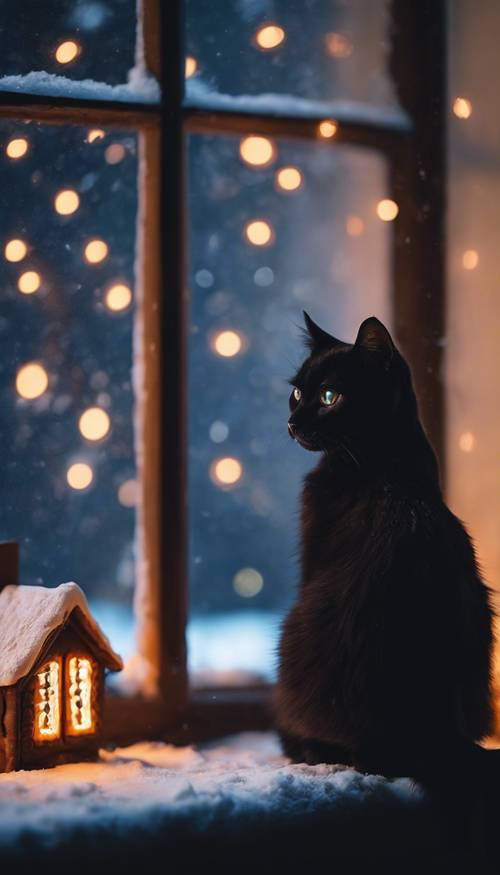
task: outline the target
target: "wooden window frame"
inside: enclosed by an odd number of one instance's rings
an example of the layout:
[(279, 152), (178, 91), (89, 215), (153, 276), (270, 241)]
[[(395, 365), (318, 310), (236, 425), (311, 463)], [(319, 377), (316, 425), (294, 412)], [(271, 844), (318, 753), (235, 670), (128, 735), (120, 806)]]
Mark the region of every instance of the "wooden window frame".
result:
[[(139, 171), (142, 259), (138, 316), (148, 394), (141, 398), (144, 448), (138, 463), (142, 494), (141, 510), (149, 593), (155, 605), (157, 622), (151, 651), (158, 670), (158, 694), (154, 699), (109, 696), (105, 707), (104, 740), (112, 744), (161, 737), (180, 744), (244, 729), (264, 729), (271, 725), (269, 685), (189, 691), (185, 634), (188, 601), (187, 514), (186, 340), (188, 312), (185, 233), (186, 215), (186, 138), (190, 133), (255, 134), (315, 141), (320, 118), (282, 117), (218, 110), (210, 111), (183, 106), (185, 56), (182, 0), (143, 0), (141, 12), (146, 65), (162, 85), (162, 101), (158, 105), (44, 97), (18, 93), (0, 92), (0, 117), (47, 123), (132, 128), (139, 132), (141, 162)], [(392, 47), (389, 65), (401, 105), (412, 121), (408, 131), (389, 123), (364, 123), (353, 117), (340, 123), (335, 137), (323, 143), (332, 149), (349, 144), (376, 150), (385, 156), (389, 170), (389, 195), (399, 204), (399, 215), (393, 224), (392, 253), (393, 318), (397, 340), (411, 364), (425, 426), (439, 457), (444, 480), (444, 399), (442, 371), (445, 300), (445, 216), (446, 0), (391, 0)]]

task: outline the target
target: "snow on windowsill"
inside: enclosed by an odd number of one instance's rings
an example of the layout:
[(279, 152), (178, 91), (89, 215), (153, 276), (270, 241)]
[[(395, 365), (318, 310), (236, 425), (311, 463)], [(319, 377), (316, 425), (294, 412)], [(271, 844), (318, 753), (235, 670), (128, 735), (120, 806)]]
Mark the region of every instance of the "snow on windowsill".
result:
[(63, 98), (72, 98), (92, 100), (103, 100), (151, 104), (159, 102), (160, 96), (160, 87), (156, 79), (141, 66), (137, 66), (129, 71), (127, 83), (115, 85), (99, 82), (90, 79), (80, 80), (73, 80), (66, 77), (42, 71), (33, 71), (24, 75), (9, 75), (0, 77), (0, 91)]

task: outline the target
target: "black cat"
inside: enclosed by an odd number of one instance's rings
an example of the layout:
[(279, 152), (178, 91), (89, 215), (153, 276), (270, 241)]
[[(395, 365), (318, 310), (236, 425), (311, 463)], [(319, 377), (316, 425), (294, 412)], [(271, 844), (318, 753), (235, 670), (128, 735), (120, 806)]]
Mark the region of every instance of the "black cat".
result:
[(343, 763), (386, 775), (426, 776), (445, 755), (479, 749), (473, 744), (490, 732), (492, 717), (491, 692), (492, 616), (488, 590), (480, 577), (470, 536), (442, 499), (436, 458), (420, 422), (409, 368), (381, 322), (372, 317), (362, 323), (355, 344), (344, 343), (327, 334), (304, 313), (310, 354), (293, 380), (288, 427), (291, 436), (304, 448), (322, 453), (318, 466), (305, 478), (302, 506), (301, 581), (297, 599), (284, 623), (280, 645), (275, 710), (284, 750), (294, 761)]

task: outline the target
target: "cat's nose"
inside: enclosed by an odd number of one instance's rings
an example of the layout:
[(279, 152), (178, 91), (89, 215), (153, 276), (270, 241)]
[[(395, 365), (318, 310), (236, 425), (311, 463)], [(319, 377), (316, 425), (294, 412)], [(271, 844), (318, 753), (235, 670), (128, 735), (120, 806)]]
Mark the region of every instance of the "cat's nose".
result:
[(297, 429), (295, 425), (293, 423), (289, 422), (288, 423), (288, 431), (292, 438), (295, 438), (296, 433)]

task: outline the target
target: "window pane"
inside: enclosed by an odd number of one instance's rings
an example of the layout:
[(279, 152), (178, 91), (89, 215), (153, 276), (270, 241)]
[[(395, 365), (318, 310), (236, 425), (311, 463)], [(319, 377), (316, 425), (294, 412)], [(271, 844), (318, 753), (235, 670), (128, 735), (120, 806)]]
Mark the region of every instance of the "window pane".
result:
[(376, 213), (388, 193), (384, 158), (369, 150), (305, 142), (196, 135), (190, 138), (190, 191), (191, 325), (189, 364), (190, 440), (189, 473), (191, 613), (188, 634), (190, 667), (198, 683), (272, 676), (277, 624), (292, 599), (297, 578), (296, 553), (297, 497), (303, 475), (317, 460), (293, 443), (287, 435), (289, 378), (305, 354), (299, 331), (303, 308), (334, 334), (352, 342), (361, 319), (373, 313), (390, 322), (389, 261), (391, 222), (382, 221)]
[(389, 0), (352, 0), (348, 3), (326, 3), (322, 0), (263, 0), (257, 3), (214, 4), (211, 0), (187, 0), (187, 102), (196, 105), (295, 115), (333, 115), (338, 119), (353, 116), (404, 123), (404, 117), (398, 107), (389, 73)]
[(0, 375), (2, 470), (2, 500), (0, 504), (0, 538), (20, 541), (22, 583), (53, 586), (72, 579), (82, 586), (118, 650), (130, 649), (130, 641), (116, 636), (116, 623), (121, 616), (130, 623), (133, 588), (134, 486), (133, 395), (131, 382), (134, 248), (137, 201), (137, 138), (134, 132), (94, 130), (79, 127), (6, 123), (1, 124), (0, 183), (1, 346)]
[(135, 55), (136, 44), (137, 0), (49, 0), (27, 3), (3, 2), (0, 14), (0, 90), (86, 98), (143, 101), (149, 102), (158, 99), (158, 87), (155, 81), (147, 75)]

